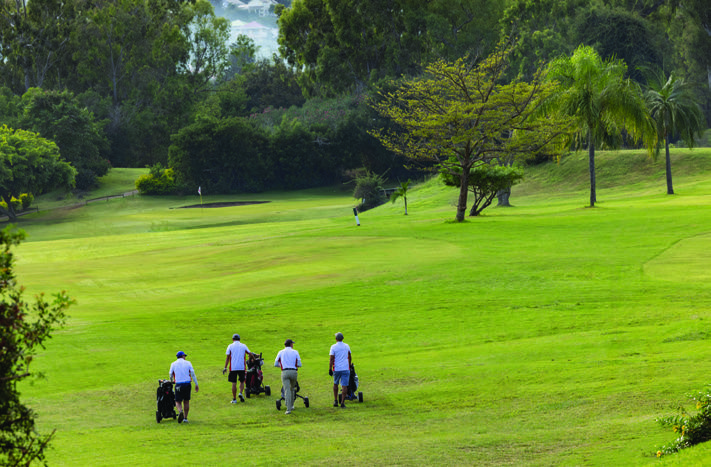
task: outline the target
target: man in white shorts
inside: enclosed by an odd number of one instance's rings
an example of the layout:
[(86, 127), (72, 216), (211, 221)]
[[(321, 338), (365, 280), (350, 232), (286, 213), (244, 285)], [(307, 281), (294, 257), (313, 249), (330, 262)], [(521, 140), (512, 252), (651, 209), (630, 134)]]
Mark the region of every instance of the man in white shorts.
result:
[(284, 343), (285, 347), (277, 355), (274, 366), (281, 368), (281, 378), (284, 391), (284, 396), (286, 404), (286, 414), (290, 414), (294, 408), (295, 393), (297, 384), (298, 368), (302, 366), (299, 352), (293, 349), (294, 340), (288, 339)]
[(243, 394), (246, 371), (246, 357), (251, 353), (247, 346), (241, 343), (239, 334), (234, 334), (232, 338), (233, 342), (227, 347), (225, 366), (223, 370), (223, 375), (229, 370), (228, 381), (232, 383), (232, 394), (233, 398), (231, 403), (236, 403), (237, 395), (237, 380), (239, 379), (240, 386), (239, 391), (239, 398), (241, 402), (245, 401)]
[(175, 402), (179, 412), (178, 419), (178, 423), (188, 423), (188, 415), (190, 407), (191, 391), (191, 378), (195, 385), (195, 391), (198, 392), (199, 388), (195, 372), (191, 363), (185, 359), (187, 356), (182, 350), (176, 353), (177, 360), (172, 363), (169, 370), (170, 380), (175, 383)]
[(330, 358), (329, 375), (334, 377), (333, 391), (334, 395), (334, 407), (339, 407), (338, 387), (340, 382), (342, 389), (342, 399), (340, 403), (340, 408), (345, 408), (345, 402), (347, 395), (350, 375), (351, 353), (350, 348), (347, 344), (343, 342), (344, 337), (342, 332), (335, 333), (336, 344), (332, 345), (330, 349)]

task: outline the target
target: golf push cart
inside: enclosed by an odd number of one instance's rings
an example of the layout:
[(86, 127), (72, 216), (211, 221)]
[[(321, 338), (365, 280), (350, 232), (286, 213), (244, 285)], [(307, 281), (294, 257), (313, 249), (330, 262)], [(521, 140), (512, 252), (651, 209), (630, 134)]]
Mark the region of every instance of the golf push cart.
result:
[(269, 385), (263, 386), (263, 375), (262, 368), (264, 361), (262, 357), (262, 353), (258, 354), (250, 354), (247, 363), (245, 387), (245, 394), (248, 399), (251, 394), (257, 395), (263, 393), (267, 396), (271, 396), (271, 390)]
[(157, 395), (156, 393), (157, 403), (156, 420), (159, 424), (163, 418), (169, 418), (176, 419), (177, 415), (175, 412), (175, 398), (173, 388), (174, 383), (169, 380), (158, 379), (159, 385), (157, 389)]
[[(309, 398), (307, 397), (302, 396), (298, 394), (300, 387), (297, 380), (295, 390), (295, 401), (297, 397), (298, 398), (301, 398), (304, 402), (305, 407), (308, 408), (309, 406)], [(282, 405), (282, 401), (285, 401), (285, 392), (283, 387), (282, 386), (281, 393), (281, 398), (277, 400), (276, 401), (276, 410), (280, 410)]]
[[(346, 396), (346, 400), (352, 401), (353, 400), (358, 400), (359, 404), (363, 402), (363, 392), (356, 392), (359, 386), (358, 376), (357, 375), (354, 366), (351, 362), (350, 367), (350, 374), (348, 387), (348, 391)], [(342, 394), (339, 394), (339, 403), (343, 403), (343, 398)]]

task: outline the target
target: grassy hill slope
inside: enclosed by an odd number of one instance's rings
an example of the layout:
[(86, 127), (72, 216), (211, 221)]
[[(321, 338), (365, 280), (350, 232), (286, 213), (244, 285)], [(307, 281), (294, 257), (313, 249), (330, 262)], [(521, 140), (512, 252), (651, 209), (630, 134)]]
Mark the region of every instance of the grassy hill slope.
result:
[[(78, 300), (68, 323), (35, 362), (48, 378), (23, 387), (23, 394), (39, 414), (41, 430), (59, 430), (48, 460), (53, 465), (222, 465), (232, 463), (236, 452), (250, 464), (293, 463), (319, 465), (338, 459), (348, 465), (464, 464), (469, 465), (649, 465), (658, 446), (675, 438), (653, 421), (686, 402), (685, 395), (707, 385), (711, 305), (706, 269), (711, 249), (711, 153), (675, 151), (675, 196), (666, 196), (662, 166), (632, 152), (599, 154), (599, 207), (587, 210), (587, 166), (583, 153), (529, 170), (526, 181), (514, 189), (511, 208), (490, 208), (482, 217), (452, 224), (456, 192), (430, 180), (408, 195), (409, 216), (404, 216), (401, 201), (360, 214), (361, 227), (355, 227), (350, 194), (339, 189), (224, 197), (203, 196), (203, 201), (262, 200), (270, 203), (215, 209), (177, 209), (200, 201), (197, 196), (178, 198), (131, 197), (21, 218), (30, 239), (18, 248), (18, 276), (31, 292), (65, 289)], [(252, 351), (265, 352), (265, 382), (278, 394), (279, 373), (269, 365), (287, 337), (294, 339), (305, 364), (298, 378), (312, 405), (286, 416), (263, 394), (232, 406), (228, 382), (221, 374), (225, 348), (236, 331)], [(194, 396), (189, 425), (155, 422), (155, 387), (165, 376), (177, 350), (186, 350), (196, 369), (202, 390)], [(331, 407), (331, 383), (327, 374), (328, 349), (336, 331), (342, 331), (351, 347), (366, 401), (343, 410)], [(702, 447), (684, 455), (693, 462), (709, 451)]]

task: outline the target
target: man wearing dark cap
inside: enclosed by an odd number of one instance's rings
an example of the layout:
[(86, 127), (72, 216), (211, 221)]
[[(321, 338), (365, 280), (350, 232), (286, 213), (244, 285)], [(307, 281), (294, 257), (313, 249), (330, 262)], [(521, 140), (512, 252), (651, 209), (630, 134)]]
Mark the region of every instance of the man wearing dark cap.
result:
[(334, 408), (339, 406), (338, 386), (340, 382), (342, 390), (342, 398), (340, 402), (340, 407), (345, 408), (345, 402), (347, 395), (350, 375), (351, 355), (350, 347), (343, 342), (344, 336), (340, 331), (335, 334), (336, 344), (332, 345), (329, 352), (330, 358), (329, 375), (334, 377), (333, 391), (334, 397)]
[(237, 397), (237, 379), (240, 383), (239, 394), (239, 398), (241, 402), (245, 401), (243, 394), (245, 378), (246, 362), (247, 355), (251, 353), (247, 346), (241, 343), (239, 334), (234, 334), (232, 338), (233, 342), (227, 346), (225, 366), (223, 370), (223, 375), (229, 370), (228, 381), (232, 383), (232, 394), (233, 398), (231, 402), (235, 405)]
[(281, 368), (281, 378), (284, 391), (284, 396), (286, 404), (286, 414), (290, 414), (294, 407), (294, 403), (298, 372), (298, 368), (302, 366), (299, 352), (293, 349), (294, 340), (288, 339), (284, 342), (285, 347), (277, 355), (274, 366)]
[(195, 385), (195, 391), (198, 392), (199, 388), (195, 372), (191, 363), (186, 360), (187, 355), (182, 350), (176, 353), (177, 360), (171, 364), (169, 372), (170, 378), (175, 384), (175, 402), (179, 412), (178, 419), (178, 423), (188, 423), (188, 415), (190, 407), (191, 391), (191, 378)]

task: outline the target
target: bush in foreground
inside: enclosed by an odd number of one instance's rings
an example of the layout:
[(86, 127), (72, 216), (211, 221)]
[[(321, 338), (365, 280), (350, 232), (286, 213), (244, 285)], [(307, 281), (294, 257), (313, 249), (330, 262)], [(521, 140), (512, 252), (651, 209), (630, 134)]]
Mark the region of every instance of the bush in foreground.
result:
[(12, 246), (19, 244), (24, 238), (24, 232), (13, 232), (9, 226), (0, 232), (0, 466), (31, 465), (35, 460), (44, 462), (44, 452), (53, 434), (40, 435), (35, 428), (35, 413), (20, 401), (20, 394), (17, 387), (18, 383), (30, 376), (29, 366), (38, 347), (44, 348), (44, 344), (56, 326), (60, 325), (64, 322), (66, 309), (74, 302), (63, 292), (57, 294), (52, 302), (45, 302), (43, 295), (37, 296), (34, 304), (27, 303), (23, 297), (24, 288), (17, 284), (13, 270), (13, 255), (10, 250)]
[(674, 416), (664, 417), (656, 420), (663, 426), (672, 428), (675, 433), (679, 433), (679, 437), (671, 443), (661, 446), (657, 452), (657, 456), (660, 457), (665, 454), (675, 453), (682, 449), (707, 441), (711, 440), (711, 385), (704, 391), (700, 391), (695, 395), (689, 397), (696, 402), (696, 406), (697, 412), (693, 415), (688, 413), (683, 407), (678, 407), (679, 414)]

